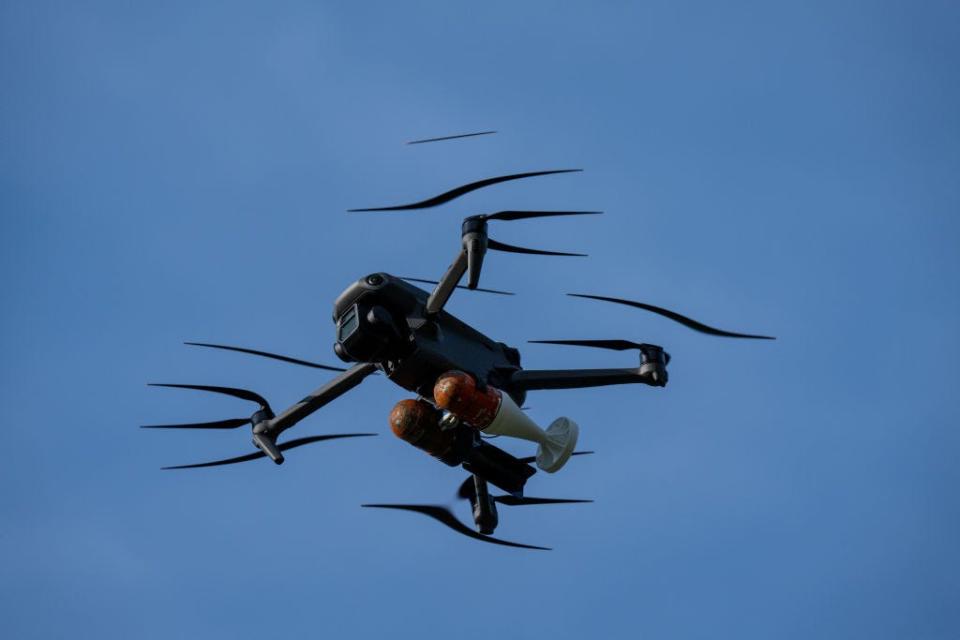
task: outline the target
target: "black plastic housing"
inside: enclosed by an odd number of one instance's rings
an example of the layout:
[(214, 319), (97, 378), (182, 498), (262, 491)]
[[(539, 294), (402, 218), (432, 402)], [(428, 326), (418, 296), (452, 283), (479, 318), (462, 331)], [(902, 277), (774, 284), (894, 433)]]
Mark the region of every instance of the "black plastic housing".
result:
[(479, 476), (503, 490), (518, 496), (522, 495), (526, 480), (536, 473), (535, 469), (506, 452), (482, 440), (469, 451), (462, 467), (469, 472)]

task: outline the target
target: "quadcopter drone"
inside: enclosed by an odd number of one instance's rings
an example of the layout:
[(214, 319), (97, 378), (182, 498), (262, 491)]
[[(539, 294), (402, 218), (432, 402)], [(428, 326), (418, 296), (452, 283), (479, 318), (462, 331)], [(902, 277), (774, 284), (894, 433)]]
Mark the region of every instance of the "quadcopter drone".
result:
[[(519, 350), (492, 339), (444, 310), (455, 289), (464, 289), (511, 295), (507, 292), (479, 288), (482, 267), (488, 250), (547, 256), (578, 256), (583, 255), (506, 245), (489, 237), (488, 223), (548, 217), (594, 215), (597, 211), (533, 211), (507, 210), (464, 218), (459, 253), (439, 281), (405, 278), (373, 272), (350, 285), (333, 303), (333, 319), (336, 329), (335, 355), (352, 367), (345, 369), (253, 349), (191, 341), (190, 345), (229, 350), (341, 373), (277, 415), (264, 397), (252, 391), (229, 387), (187, 384), (154, 384), (150, 385), (216, 392), (259, 404), (251, 417), (192, 424), (148, 425), (143, 428), (231, 429), (250, 424), (256, 451), (239, 457), (163, 468), (176, 469), (220, 466), (266, 457), (281, 465), (285, 452), (314, 442), (377, 435), (370, 433), (327, 434), (280, 441), (280, 435), (377, 372), (417, 396), (397, 403), (388, 418), (393, 434), (450, 467), (461, 467), (470, 474), (457, 491), (456, 497), (470, 501), (476, 531), (459, 521), (447, 506), (424, 504), (368, 504), (364, 507), (405, 510), (424, 514), (467, 536), (490, 543), (533, 549), (546, 548), (492, 538), (499, 521), (497, 505), (514, 506), (586, 502), (591, 501), (525, 497), (525, 483), (538, 469), (553, 474), (573, 456), (592, 452), (575, 450), (579, 429), (575, 422), (562, 416), (544, 430), (532, 421), (522, 409), (528, 391), (630, 384), (666, 387), (670, 355), (660, 346), (623, 340), (541, 340), (532, 342), (639, 352), (639, 365), (628, 368), (541, 370), (523, 369)], [(350, 210), (356, 212), (405, 211), (442, 205), (470, 192), (502, 182), (576, 171), (567, 169), (530, 172), (494, 177), (463, 185), (432, 198), (410, 204)], [(640, 308), (704, 333), (734, 338), (769, 339), (773, 337), (724, 331), (663, 308), (620, 298), (583, 294), (567, 295)], [(537, 443), (537, 456), (520, 459), (489, 442), (488, 437), (502, 435)], [(435, 284), (430, 293), (411, 283)], [(506, 493), (492, 496), (489, 484)]]

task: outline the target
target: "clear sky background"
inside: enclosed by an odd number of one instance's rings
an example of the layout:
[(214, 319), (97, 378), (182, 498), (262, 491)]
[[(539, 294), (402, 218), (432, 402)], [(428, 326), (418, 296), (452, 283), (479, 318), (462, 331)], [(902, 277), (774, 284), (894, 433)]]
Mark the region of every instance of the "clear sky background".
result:
[[(960, 179), (960, 8), (953, 2), (287, 2), (30, 2), (0, 4), (0, 394), (5, 424), (0, 482), (0, 636), (11, 638), (95, 637), (568, 638), (956, 638), (960, 633), (960, 521), (958, 453)], [(448, 309), (490, 336), (521, 347), (528, 368), (630, 366), (635, 354), (524, 344), (530, 338), (623, 338), (663, 344), (674, 356), (667, 389), (633, 386), (530, 394), (531, 415), (543, 424), (565, 414), (581, 423), (581, 445), (598, 453), (528, 483), (530, 495), (595, 498), (593, 505), (501, 509), (500, 537), (554, 547), (548, 554), (477, 544), (417, 515), (359, 509), (364, 502), (446, 502), (463, 476), (391, 436), (385, 419), (394, 403), (410, 394), (377, 377), (310, 418), (288, 435), (375, 430), (380, 437), (298, 448), (281, 468), (264, 461), (211, 470), (161, 472), (158, 467), (250, 452), (246, 432), (142, 432), (140, 424), (240, 417), (252, 408), (242, 400), (144, 386), (150, 381), (234, 385), (258, 390), (279, 410), (331, 378), (324, 372), (181, 345), (183, 339), (236, 344), (334, 363), (330, 303), (352, 281), (375, 270), (428, 278), (439, 276), (457, 251), (462, 216), (504, 208), (597, 208), (605, 217), (496, 224), (491, 235), (505, 242), (590, 253), (586, 260), (490, 254), (482, 282), (519, 293), (513, 298), (457, 293)], [(410, 202), (489, 175), (554, 168), (583, 168), (586, 172), (499, 185), (433, 210), (403, 214), (346, 214), (346, 208)], [(636, 310), (562, 296), (569, 291), (628, 297), (666, 306), (724, 328), (777, 335), (777, 342), (722, 341)], [(498, 129), (496, 136), (418, 146), (405, 140), (481, 129)]]

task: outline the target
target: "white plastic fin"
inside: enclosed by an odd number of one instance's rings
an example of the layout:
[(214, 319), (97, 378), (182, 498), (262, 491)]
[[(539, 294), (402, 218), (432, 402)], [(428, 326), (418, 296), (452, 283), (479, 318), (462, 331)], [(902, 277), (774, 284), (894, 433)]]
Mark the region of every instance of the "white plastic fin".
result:
[(537, 465), (540, 469), (548, 473), (554, 473), (564, 466), (574, 451), (578, 438), (579, 430), (578, 425), (567, 417), (560, 417), (551, 424), (546, 431), (547, 441), (539, 447), (536, 459)]
[(568, 418), (562, 417), (554, 421), (546, 431), (541, 428), (526, 415), (506, 393), (502, 393), (501, 406), (494, 420), (483, 432), (488, 435), (505, 435), (538, 443), (536, 462), (539, 468), (548, 473), (554, 473), (564, 466), (576, 446), (579, 430), (578, 425)]

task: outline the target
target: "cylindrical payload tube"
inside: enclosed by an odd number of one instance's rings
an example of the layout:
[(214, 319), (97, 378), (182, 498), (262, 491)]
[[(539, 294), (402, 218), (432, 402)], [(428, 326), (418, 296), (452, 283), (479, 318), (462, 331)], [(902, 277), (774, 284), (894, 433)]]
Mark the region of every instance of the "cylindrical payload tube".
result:
[(395, 435), (448, 464), (458, 464), (448, 460), (455, 444), (456, 436), (453, 430), (442, 431), (440, 424), (442, 413), (424, 400), (405, 399), (397, 403), (391, 412), (389, 418), (390, 427)]
[(470, 427), (460, 426), (445, 431), (439, 424), (443, 413), (424, 400), (407, 399), (396, 404), (390, 415), (389, 421), (392, 431), (400, 438), (435, 457), (449, 466), (455, 466), (462, 463), (467, 471), (477, 474), (505, 491), (521, 496), (526, 480), (535, 472), (530, 466), (521, 462), (509, 454), (483, 441), (476, 441)]
[(491, 425), (496, 418), (502, 403), (503, 394), (496, 388), (488, 386), (482, 391), (478, 388), (473, 377), (461, 371), (451, 371), (440, 377), (434, 388), (434, 397), (437, 407), (450, 412), (463, 422), (482, 431)]

